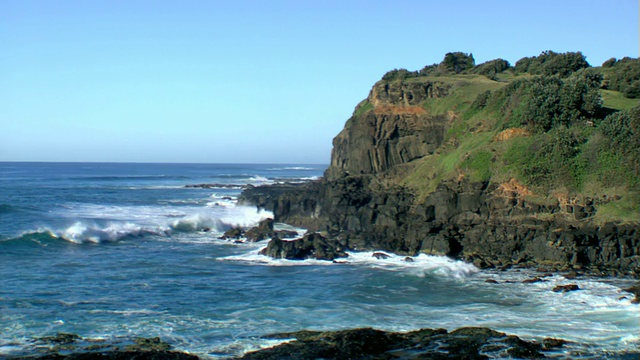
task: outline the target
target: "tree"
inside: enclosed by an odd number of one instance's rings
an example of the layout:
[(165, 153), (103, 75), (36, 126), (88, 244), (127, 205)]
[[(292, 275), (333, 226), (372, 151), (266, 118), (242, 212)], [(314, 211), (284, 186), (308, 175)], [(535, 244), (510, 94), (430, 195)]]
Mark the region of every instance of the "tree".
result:
[(566, 77), (579, 70), (590, 66), (586, 60), (585, 56), (580, 52), (557, 53), (549, 50), (542, 53), (537, 57), (532, 57), (520, 59), (516, 64), (515, 69), (517, 73), (529, 73), (535, 75), (544, 75), (549, 76), (556, 75), (560, 77)]
[(475, 61), (472, 54), (468, 54), (461, 52), (455, 52), (451, 53), (447, 53), (444, 58), (442, 62), (439, 64), (439, 68), (444, 72), (449, 73), (459, 74), (474, 67)]

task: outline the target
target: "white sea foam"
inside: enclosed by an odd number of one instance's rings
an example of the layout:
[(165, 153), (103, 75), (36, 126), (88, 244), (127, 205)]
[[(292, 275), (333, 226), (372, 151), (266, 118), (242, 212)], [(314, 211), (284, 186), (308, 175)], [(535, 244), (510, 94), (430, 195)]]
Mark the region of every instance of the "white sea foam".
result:
[(293, 166), (289, 167), (287, 167), (271, 168), (266, 170), (271, 171), (281, 171), (286, 170), (305, 171), (316, 170), (316, 169), (308, 167), (300, 166)]
[(235, 196), (222, 195), (216, 194), (212, 194), (210, 198), (212, 199), (206, 203), (207, 206), (212, 207), (223, 207), (228, 208), (235, 207), (237, 203), (237, 197)]
[(96, 243), (123, 240), (121, 239), (150, 235), (155, 235), (166, 237), (176, 233), (211, 232), (209, 238), (221, 235), (226, 230), (233, 227), (248, 227), (256, 225), (259, 221), (274, 217), (272, 213), (264, 210), (258, 211), (255, 207), (243, 206), (236, 206), (235, 198), (213, 196), (205, 200), (203, 206), (192, 205), (182, 206), (161, 205), (153, 206), (120, 206), (89, 204), (68, 204), (64, 207), (56, 210), (59, 216), (70, 220), (71, 224), (60, 229), (50, 228), (40, 230), (50, 232), (52, 236), (76, 243)]
[(275, 182), (263, 176), (256, 175), (254, 176), (253, 176), (248, 179), (247, 180), (248, 183), (254, 185), (263, 185), (272, 184)]
[[(393, 271), (403, 271), (421, 277), (430, 275), (461, 279), (477, 273), (480, 270), (471, 264), (462, 261), (458, 261), (442, 256), (436, 256), (421, 254), (407, 261), (405, 256), (400, 256), (392, 254), (385, 254), (389, 257), (385, 259), (378, 259), (373, 256), (376, 252), (347, 252), (349, 256), (345, 258), (339, 258), (334, 262), (323, 260), (310, 259), (300, 260), (274, 259), (265, 255), (261, 255), (253, 249), (243, 254), (224, 257), (219, 259), (223, 261), (234, 261), (243, 262), (249, 264), (275, 266), (306, 266), (313, 265), (317, 266), (354, 265), (386, 270)], [(260, 248), (264, 248), (265, 243)]]
[(233, 208), (233, 211), (225, 212), (219, 217), (223, 224), (229, 225), (233, 227), (237, 226), (246, 227), (252, 226), (263, 220), (269, 218), (273, 218), (273, 213), (269, 211), (263, 210), (257, 210), (256, 207), (250, 206), (237, 206)]

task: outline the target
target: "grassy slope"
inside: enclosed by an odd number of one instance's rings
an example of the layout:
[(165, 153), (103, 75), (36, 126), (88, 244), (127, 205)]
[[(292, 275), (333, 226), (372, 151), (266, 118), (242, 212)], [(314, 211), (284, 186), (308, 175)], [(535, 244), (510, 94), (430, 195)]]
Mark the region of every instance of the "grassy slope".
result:
[[(438, 184), (445, 180), (465, 178), (475, 181), (488, 180), (494, 183), (504, 183), (512, 179), (526, 185), (526, 180), (521, 178), (521, 164), (535, 142), (549, 139), (544, 138), (547, 134), (529, 136), (523, 131), (505, 139), (498, 140), (498, 135), (508, 127), (493, 109), (476, 110), (472, 105), (478, 95), (488, 90), (495, 91), (515, 78), (512, 74), (501, 74), (499, 81), (492, 81), (483, 76), (473, 75), (460, 75), (448, 77), (422, 77), (409, 79), (404, 81), (419, 81), (436, 80), (452, 84), (452, 93), (448, 97), (440, 99), (429, 99), (422, 105), (431, 115), (447, 115), (450, 122), (445, 143), (436, 154), (422, 158), (409, 164), (410, 171), (402, 171), (403, 176), (395, 180), (413, 189), (420, 198), (424, 198), (435, 189)], [(616, 171), (605, 166), (615, 166), (615, 159), (605, 159), (598, 171), (580, 173), (580, 164), (570, 167), (573, 175), (570, 182), (565, 179), (556, 179), (549, 188), (530, 187), (532, 199), (538, 202), (553, 202), (562, 197), (585, 198), (607, 198), (609, 202), (598, 207), (598, 212), (594, 220), (599, 224), (606, 221), (633, 222), (640, 220), (640, 205), (638, 205), (638, 194), (627, 187), (623, 181), (610, 181), (608, 173)], [(638, 100), (628, 99), (618, 92), (603, 90), (604, 107), (616, 110), (628, 109), (638, 104)], [(588, 161), (587, 155), (590, 144), (598, 140), (594, 128), (580, 126), (570, 130), (588, 140), (580, 148), (586, 154), (576, 158)]]

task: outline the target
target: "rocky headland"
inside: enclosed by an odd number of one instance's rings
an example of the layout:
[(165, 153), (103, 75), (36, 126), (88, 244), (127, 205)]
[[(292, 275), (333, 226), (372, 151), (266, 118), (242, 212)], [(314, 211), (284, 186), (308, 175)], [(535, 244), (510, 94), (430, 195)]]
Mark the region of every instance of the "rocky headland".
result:
[[(416, 74), (398, 78), (388, 74), (372, 88), (368, 97), (359, 104), (341, 132), (333, 140), (331, 163), (321, 180), (308, 183), (251, 187), (243, 191), (239, 202), (274, 212), (275, 221), (303, 227), (320, 234), (338, 250), (382, 250), (409, 255), (421, 253), (444, 255), (469, 261), (482, 268), (504, 268), (515, 265), (555, 270), (582, 270), (604, 275), (640, 275), (640, 220), (632, 205), (624, 218), (605, 216), (611, 207), (637, 195), (636, 183), (622, 184), (622, 195), (612, 191), (604, 178), (588, 173), (577, 174), (572, 164), (586, 156), (597, 157), (589, 142), (602, 141), (602, 132), (610, 118), (598, 114), (616, 112), (600, 102), (600, 111), (576, 118), (574, 122), (542, 130), (524, 120), (519, 122), (502, 107), (491, 107), (491, 101), (515, 102), (513, 93), (505, 92), (520, 81), (527, 86), (514, 72), (492, 78), (471, 74), (475, 66), (465, 74)], [(592, 134), (574, 146), (571, 154), (565, 155), (556, 145), (558, 135), (566, 132)], [(545, 149), (544, 141), (549, 141), (551, 151), (531, 167), (531, 154)], [(639, 112), (629, 111), (631, 122), (638, 121)], [(562, 165), (563, 157), (573, 156), (570, 165)], [(441, 71), (446, 59), (432, 71)], [(520, 159), (513, 155), (524, 148)], [(334, 259), (323, 252), (322, 258)]]

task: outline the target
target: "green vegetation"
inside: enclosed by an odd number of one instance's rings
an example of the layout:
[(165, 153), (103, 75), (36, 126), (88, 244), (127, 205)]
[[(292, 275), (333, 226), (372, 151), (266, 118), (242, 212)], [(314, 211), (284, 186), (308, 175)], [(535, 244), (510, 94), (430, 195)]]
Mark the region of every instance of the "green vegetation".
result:
[(613, 110), (627, 110), (640, 105), (640, 101), (637, 99), (631, 99), (626, 97), (621, 93), (616, 91), (606, 90), (602, 89), (601, 93), (603, 101), (603, 107)]
[[(512, 68), (506, 60), (498, 59), (474, 66), (472, 54), (448, 53), (441, 64), (427, 66), (419, 71), (395, 70), (385, 74), (384, 81), (439, 82), (450, 85), (450, 93), (447, 97), (426, 99), (422, 105), (429, 115), (446, 117), (449, 121), (445, 142), (436, 153), (411, 163), (412, 170), (398, 181), (416, 190), (417, 196), (426, 197), (443, 180), (465, 179), (503, 183), (513, 180), (527, 188), (539, 202), (561, 194), (573, 198), (590, 198), (598, 201), (597, 221), (638, 221), (640, 217), (640, 103), (634, 98), (640, 96), (640, 59), (607, 60), (602, 67), (592, 68), (580, 52), (560, 53), (545, 51), (540, 56), (521, 59)], [(371, 110), (360, 105), (357, 112)]]
[(620, 60), (613, 58), (603, 63), (603, 69), (605, 69), (606, 78), (605, 87), (611, 90), (620, 91), (626, 98), (640, 98), (640, 59), (634, 59), (626, 57)]
[(516, 62), (515, 69), (516, 73), (528, 73), (533, 75), (554, 76), (565, 77), (581, 69), (590, 67), (584, 55), (580, 52), (556, 53), (552, 51), (546, 51), (536, 57), (526, 57)]
[(373, 104), (372, 104), (366, 100), (365, 100), (358, 104), (358, 105), (355, 110), (353, 115), (355, 116), (359, 116), (373, 109)]

